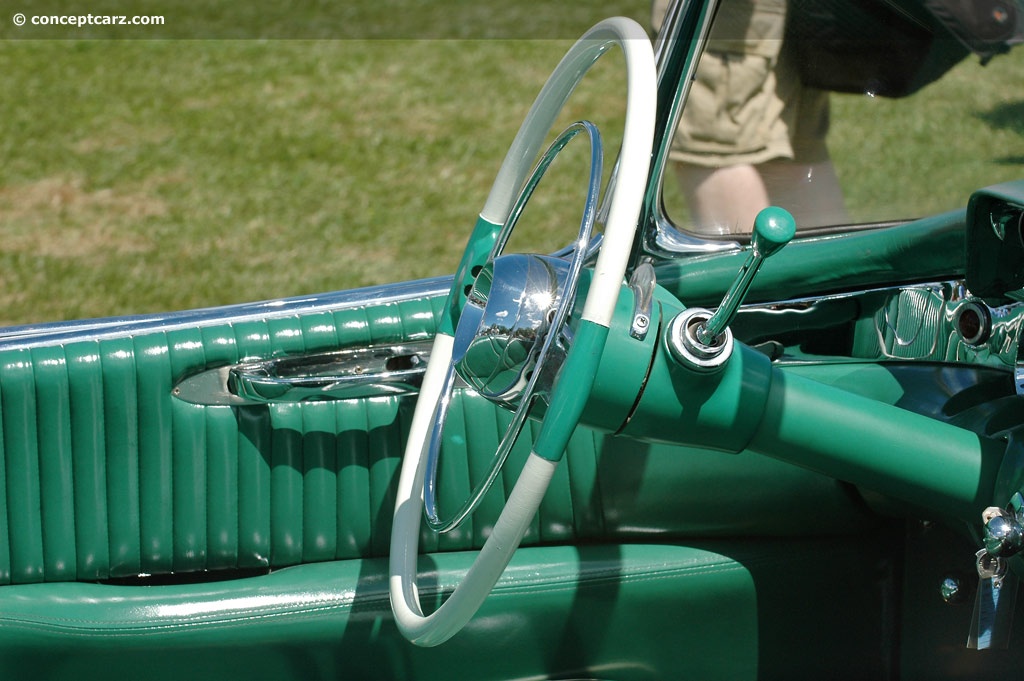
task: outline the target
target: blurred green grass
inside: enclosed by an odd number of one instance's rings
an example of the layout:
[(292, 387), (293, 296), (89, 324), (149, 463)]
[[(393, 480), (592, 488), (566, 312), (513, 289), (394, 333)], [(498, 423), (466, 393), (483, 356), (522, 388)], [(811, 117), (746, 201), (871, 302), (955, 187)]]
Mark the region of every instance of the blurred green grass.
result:
[[(8, 324), (190, 308), (319, 292), (450, 273), (506, 149), (536, 93), (570, 42), (549, 40), (245, 41), (13, 41), (0, 43), (0, 75), (10, 96), (0, 101), (0, 289), (0, 323)], [(621, 75), (612, 62), (572, 102), (567, 116), (604, 116), (607, 128), (621, 127)], [(570, 224), (557, 241), (567, 243), (573, 228)]]
[(1024, 178), (1024, 49), (1018, 48), (1008, 54), (997, 56), (983, 67), (976, 57), (969, 57), (942, 78), (908, 98), (887, 100), (853, 95), (832, 95), (832, 124), (827, 141), (839, 175), (850, 214), (857, 221), (914, 217), (965, 207), (973, 190), (1001, 182)]
[[(451, 273), (502, 158), (528, 107), (571, 40), (400, 40), (0, 40), (0, 80), (7, 95), (0, 99), (0, 315), (3, 324), (165, 311), (315, 293)], [(879, 218), (874, 208), (880, 201), (914, 215), (963, 206), (971, 189), (1024, 175), (1024, 49), (982, 67), (971, 61), (913, 99), (882, 103), (862, 97), (836, 96), (829, 140), (851, 212), (859, 219)], [(576, 144), (530, 204), (523, 237), (544, 249), (565, 243), (576, 228), (583, 184), (583, 147)], [(570, 103), (562, 122), (588, 116), (600, 124), (612, 155), (622, 126), (622, 63), (614, 56), (601, 62)], [(646, 20), (647, 1), (624, 0), (594, 8), (594, 20), (613, 12)]]

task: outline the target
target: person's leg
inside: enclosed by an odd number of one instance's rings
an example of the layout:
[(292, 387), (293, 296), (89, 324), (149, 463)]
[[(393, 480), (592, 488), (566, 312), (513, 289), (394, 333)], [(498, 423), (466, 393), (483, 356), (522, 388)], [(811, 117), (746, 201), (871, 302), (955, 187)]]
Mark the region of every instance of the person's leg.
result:
[(756, 167), (744, 164), (712, 168), (679, 163), (675, 165), (679, 182), (689, 207), (695, 230), (705, 234), (724, 234), (749, 233), (752, 229), (754, 218), (759, 211), (769, 205), (769, 196), (761, 176)]
[(804, 162), (784, 160), (770, 161), (757, 167), (767, 191), (767, 195), (771, 203), (785, 208), (793, 215), (799, 228), (806, 228), (844, 224), (849, 221), (845, 208), (843, 192), (833, 164), (827, 159), (815, 162)]
[(744, 164), (714, 168), (707, 168), (685, 164), (676, 164), (676, 173), (691, 213), (695, 231), (707, 234), (741, 234), (750, 232), (757, 212), (769, 205), (778, 205), (793, 214), (799, 229), (848, 223), (841, 186), (831, 160), (807, 163), (785, 160), (776, 160), (755, 166)]

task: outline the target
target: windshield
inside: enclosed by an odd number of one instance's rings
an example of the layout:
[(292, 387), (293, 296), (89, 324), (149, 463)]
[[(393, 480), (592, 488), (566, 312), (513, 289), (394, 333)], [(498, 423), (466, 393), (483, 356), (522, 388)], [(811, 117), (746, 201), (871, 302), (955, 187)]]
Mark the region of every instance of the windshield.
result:
[[(872, 0), (866, 3), (829, 3), (806, 0), (723, 0), (711, 24), (708, 45), (693, 74), (692, 85), (676, 125), (661, 188), (666, 215), (678, 229), (703, 237), (749, 233), (755, 213), (769, 204), (781, 205), (794, 214), (801, 229), (893, 221), (964, 208), (972, 190), (1024, 176), (1024, 48), (1019, 48), (1024, 13), (1015, 0), (947, 4), (957, 9), (943, 13), (939, 0)], [(668, 2), (655, 2), (652, 24), (660, 28)]]

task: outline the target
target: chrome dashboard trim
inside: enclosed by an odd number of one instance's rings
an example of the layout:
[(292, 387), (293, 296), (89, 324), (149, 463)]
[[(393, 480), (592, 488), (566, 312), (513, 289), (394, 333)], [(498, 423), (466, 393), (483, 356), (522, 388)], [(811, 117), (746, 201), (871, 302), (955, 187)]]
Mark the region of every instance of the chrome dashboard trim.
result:
[[(1024, 394), (1024, 352), (1021, 347), (1024, 336), (1024, 304), (1017, 303), (991, 308), (969, 292), (961, 281), (937, 281), (918, 284), (876, 288), (743, 306), (743, 315), (758, 314), (774, 316), (789, 315), (810, 315), (830, 303), (861, 300), (876, 296), (882, 303), (876, 309), (861, 311), (865, 318), (870, 318), (872, 331), (878, 342), (877, 355), (869, 358), (860, 356), (816, 358), (788, 356), (775, 360), (778, 365), (818, 364), (824, 361), (831, 363), (874, 361), (917, 361), (980, 364), (1015, 371), (1019, 378), (1018, 393)], [(962, 337), (956, 326), (959, 310), (967, 306), (983, 305), (990, 316), (991, 326), (984, 341)], [(899, 328), (896, 315), (901, 306), (910, 311), (912, 319), (912, 327)]]

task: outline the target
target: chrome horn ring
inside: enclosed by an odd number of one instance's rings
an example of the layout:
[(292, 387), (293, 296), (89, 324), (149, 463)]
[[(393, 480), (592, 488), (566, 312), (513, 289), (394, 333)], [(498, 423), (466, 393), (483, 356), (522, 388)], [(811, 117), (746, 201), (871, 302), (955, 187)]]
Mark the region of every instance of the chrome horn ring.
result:
[[(487, 260), (474, 279), (455, 332), (452, 356), (434, 414), (426, 455), (426, 472), (423, 497), (427, 525), (440, 534), (454, 529), (474, 511), (492, 485), (522, 431), (526, 419), (538, 398), (545, 399), (572, 337), (567, 323), (574, 306), (580, 276), (588, 256), (598, 210), (603, 168), (603, 144), (598, 128), (590, 121), (579, 121), (566, 128), (548, 147), (520, 192)], [(558, 153), (583, 131), (588, 135), (591, 150), (588, 189), (578, 235), (566, 259), (535, 255), (502, 255), (509, 239), (528, 200)], [(487, 399), (513, 409), (513, 416), (483, 477), (452, 517), (442, 518), (439, 511), (437, 476), (442, 437), (458, 375)]]

